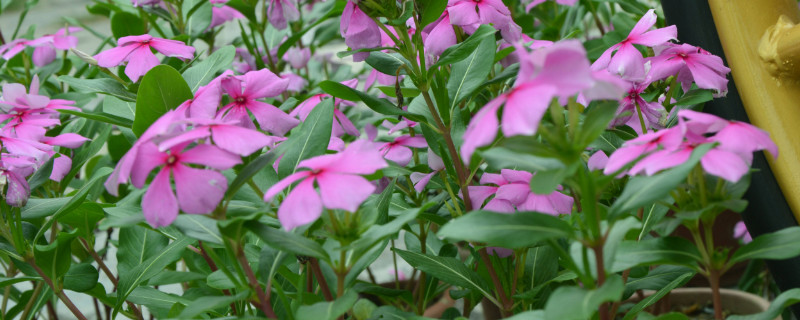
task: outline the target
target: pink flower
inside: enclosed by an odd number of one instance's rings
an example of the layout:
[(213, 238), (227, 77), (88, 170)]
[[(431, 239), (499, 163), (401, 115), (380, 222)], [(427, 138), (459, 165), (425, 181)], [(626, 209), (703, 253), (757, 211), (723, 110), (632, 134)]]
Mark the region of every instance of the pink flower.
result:
[(389, 160), (398, 164), (399, 166), (404, 167), (411, 161), (413, 154), (412, 150), (408, 147), (421, 148), (427, 147), (427, 143), (423, 137), (400, 136), (391, 142), (385, 143), (379, 148), (385, 159)]
[[(513, 213), (517, 210), (522, 211), (532, 211), (554, 215), (563, 214), (568, 214), (572, 213), (573, 198), (556, 191), (546, 195), (540, 195), (533, 193), (530, 189), (530, 181), (533, 175), (529, 172), (506, 169), (502, 169), (500, 174), (485, 173), (480, 180), (481, 186), (472, 186), (468, 187), (471, 195), (473, 207), (503, 213)], [(484, 205), (485, 200), (494, 196), (489, 202)]]
[(744, 244), (750, 243), (752, 240), (752, 238), (747, 229), (746, 225), (742, 221), (738, 221), (734, 227), (734, 238), (741, 239)]
[(287, 21), (294, 21), (298, 20), (300, 14), (293, 0), (268, 0), (269, 4), (268, 12), (267, 14), (269, 22), (277, 29), (281, 30), (287, 28)]
[(493, 24), (498, 28), (504, 27), (511, 22), (510, 11), (501, 0), (449, 0), (447, 10), (449, 14), (449, 20), (453, 25), (464, 26), (471, 26), (485, 24)]
[(183, 59), (191, 59), (196, 51), (193, 47), (185, 45), (182, 41), (157, 38), (146, 34), (137, 36), (128, 36), (118, 39), (118, 46), (114, 48), (104, 51), (94, 56), (100, 67), (110, 68), (121, 65), (124, 62), (128, 62), (124, 72), (131, 80), (135, 82), (148, 71), (160, 63), (151, 50), (151, 48), (169, 57), (175, 57)]
[(777, 147), (770, 139), (767, 133), (747, 123), (725, 120), (718, 117), (689, 110), (678, 111), (679, 122), (678, 126), (653, 133), (649, 133), (627, 142), (609, 157), (604, 174), (615, 172), (639, 157), (644, 156), (626, 173), (632, 175), (643, 173), (651, 175), (662, 170), (678, 166), (686, 162), (697, 145), (708, 143), (717, 143), (714, 147), (707, 151), (699, 161), (706, 173), (719, 177), (731, 182), (738, 182), (749, 170), (752, 160), (752, 151), (766, 150), (777, 158)]
[(686, 44), (679, 45), (669, 45), (656, 56), (648, 59), (651, 63), (650, 76), (653, 80), (657, 80), (664, 79), (670, 76), (677, 75), (677, 80), (681, 82), (684, 91), (688, 92), (693, 82), (700, 88), (714, 90), (716, 97), (724, 96), (727, 92), (727, 82), (726, 75), (731, 71), (724, 64), (721, 58), (711, 54), (703, 49)]
[(166, 139), (158, 144), (160, 151), (165, 151), (171, 149), (176, 146), (200, 139), (211, 139), (216, 146), (225, 151), (242, 156), (247, 156), (267, 146), (273, 146), (284, 138), (268, 136), (255, 130), (245, 128), (238, 126), (236, 122), (226, 122), (218, 120), (196, 119), (187, 119), (186, 122), (192, 124), (193, 128), (173, 137)]
[[(375, 22), (361, 10), (353, 0), (349, 0), (346, 5), (343, 12), (340, 27), (340, 33), (345, 39), (345, 44), (353, 50), (378, 47), (381, 43), (381, 33), (379, 28)], [(369, 52), (361, 52), (353, 55), (353, 61), (363, 61), (369, 56)]]
[(438, 156), (429, 148), (427, 154), (429, 168), (433, 171), (431, 173), (427, 174), (416, 172), (411, 173), (410, 178), (414, 186), (414, 188), (418, 193), (422, 192), (433, 176), (445, 168), (444, 164), (442, 159)]
[(289, 84), (288, 80), (282, 79), (267, 69), (256, 71), (251, 71), (239, 77), (228, 77), (222, 80), (221, 85), (232, 101), (218, 112), (223, 115), (220, 119), (228, 121), (237, 121), (239, 125), (255, 130), (255, 125), (250, 117), (250, 112), (254, 116), (261, 129), (282, 136), (297, 125), (299, 121), (288, 115), (273, 105), (256, 100), (263, 98), (276, 96), (284, 92)]
[[(637, 132), (642, 134), (642, 124), (639, 118), (637, 108), (641, 111), (644, 122), (644, 126), (649, 130), (664, 127), (660, 123), (661, 119), (666, 117), (667, 113), (662, 104), (658, 102), (647, 102), (641, 95), (648, 87), (651, 83), (638, 83), (628, 82), (628, 89), (627, 94), (621, 101), (616, 113), (617, 117), (610, 123), (611, 127), (625, 124), (632, 128)], [(629, 113), (625, 116), (619, 116), (624, 113)]]
[(428, 34), (424, 41), (424, 49), (426, 54), (426, 58), (431, 62), (435, 60), (434, 57), (438, 57), (448, 48), (456, 44), (457, 40), (455, 31), (451, 23), (448, 11), (446, 9), (439, 19), (425, 28)]
[[(155, 177), (142, 198), (142, 207), (145, 218), (150, 225), (155, 228), (171, 224), (178, 215), (179, 209), (189, 214), (206, 214), (212, 212), (221, 200), (227, 188), (227, 179), (216, 170), (226, 170), (242, 162), (238, 156), (208, 144), (200, 144), (188, 150), (182, 150), (188, 145), (184, 144), (172, 148), (167, 152), (159, 151), (155, 143), (147, 142), (139, 147), (138, 155), (133, 167), (131, 178), (134, 186), (142, 188), (150, 172), (160, 166), (164, 166)], [(213, 169), (198, 169), (187, 165), (196, 165), (205, 166)], [(177, 198), (171, 187), (171, 175), (174, 180)]]
[(311, 53), (309, 48), (304, 48), (292, 47), (286, 51), (283, 59), (289, 63), (293, 68), (297, 69), (301, 69), (305, 67), (310, 59)]
[[(298, 168), (308, 168), (310, 171), (301, 171), (291, 174), (268, 189), (263, 199), (268, 202), (280, 192), (299, 180), (303, 180), (291, 190), (278, 209), (278, 218), (286, 229), (290, 230), (296, 227), (313, 222), (320, 216), (324, 206), (329, 209), (339, 209), (351, 212), (357, 211), (361, 203), (371, 195), (376, 187), (360, 175), (371, 174), (387, 165), (373, 143), (365, 140), (357, 140), (349, 145), (343, 152), (315, 157), (298, 163)], [(315, 181), (319, 188), (319, 194), (314, 188)]]
[(217, 109), (219, 106), (219, 102), (222, 97), (222, 80), (234, 75), (232, 70), (227, 70), (206, 85), (199, 88), (197, 90), (194, 94), (194, 98), (185, 101), (175, 109), (181, 111), (187, 117), (203, 119), (213, 119), (217, 114)]
[(290, 81), (287, 87), (287, 91), (299, 92), (306, 88), (309, 82), (301, 76), (290, 72), (286, 72), (279, 75), (282, 79)]
[(73, 48), (77, 45), (77, 38), (69, 34), (83, 30), (82, 28), (74, 27), (60, 28), (55, 34), (49, 34), (33, 40), (19, 39), (12, 41), (4, 45), (0, 46), (0, 54), (4, 60), (8, 60), (15, 56), (19, 53), (23, 51), (26, 46), (35, 47), (32, 58), (34, 65), (41, 67), (49, 64), (55, 60), (56, 54), (56, 49), (63, 50), (67, 50)]
[[(30, 188), (25, 176), (29, 175), (33, 171), (34, 163), (28, 159), (16, 157), (5, 153), (0, 156), (0, 178), (4, 184), (8, 186), (6, 191), (3, 195), (8, 205), (15, 207), (24, 207), (30, 195)], [(2, 191), (2, 185), (0, 185), (0, 191)]]
[(645, 79), (645, 62), (641, 52), (633, 46), (636, 44), (651, 47), (662, 45), (671, 40), (677, 39), (677, 30), (675, 26), (669, 26), (664, 28), (648, 31), (646, 31), (655, 25), (657, 18), (653, 9), (651, 9), (638, 21), (626, 39), (612, 46), (603, 53), (595, 62), (591, 68), (596, 71), (607, 68), (612, 73), (621, 75), (624, 78), (631, 81), (641, 81)]
[(504, 104), (501, 130), (505, 136), (524, 135), (532, 135), (536, 132), (540, 121), (554, 96), (568, 97), (593, 87), (595, 81), (592, 76), (585, 50), (579, 41), (570, 40), (556, 43), (548, 47), (539, 49), (528, 55), (524, 48), (518, 48), (517, 52), (520, 56), (521, 65), (517, 80), (513, 88), (486, 104), (473, 118), (466, 130), (461, 152), (467, 164), (476, 148), (490, 144), (496, 136), (498, 126), (497, 111)]

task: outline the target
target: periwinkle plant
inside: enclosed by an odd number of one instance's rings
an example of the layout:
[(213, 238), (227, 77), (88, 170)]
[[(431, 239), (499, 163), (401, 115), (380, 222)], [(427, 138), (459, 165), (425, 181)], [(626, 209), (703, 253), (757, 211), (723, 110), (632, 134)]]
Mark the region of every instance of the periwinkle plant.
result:
[[(0, 78), (3, 82), (0, 172), (4, 201), (0, 205), (0, 255), (4, 269), (2, 318), (43, 318), (66, 306), (75, 318), (175, 318), (366, 319), (470, 316), (479, 304), (514, 319), (650, 319), (645, 309), (698, 273), (711, 280), (716, 318), (722, 318), (718, 279), (735, 263), (751, 259), (783, 259), (799, 254), (800, 227), (758, 237), (734, 252), (713, 242), (713, 222), (723, 210), (741, 211), (751, 169), (753, 153), (765, 150), (775, 158), (779, 153), (766, 130), (700, 112), (703, 102), (726, 95), (728, 70), (720, 58), (690, 44), (678, 44), (676, 27), (660, 25), (655, 11), (640, 3), (618, 6), (617, 1), (383, 0), (167, 0), (96, 2), (87, 8), (109, 19), (113, 40), (97, 29), (69, 27), (35, 39), (38, 30), (0, 35)], [(800, 293), (787, 291), (761, 317), (773, 317)], [(101, 39), (96, 49), (77, 42), (76, 32), (89, 32)], [(680, 224), (690, 231), (693, 242), (670, 234)], [(633, 292), (653, 289), (652, 299), (629, 300)], [(75, 305), (77, 294), (90, 296), (95, 308)], [(451, 301), (460, 300), (462, 309), (448, 308)], [(393, 272), (377, 272), (382, 263)]]

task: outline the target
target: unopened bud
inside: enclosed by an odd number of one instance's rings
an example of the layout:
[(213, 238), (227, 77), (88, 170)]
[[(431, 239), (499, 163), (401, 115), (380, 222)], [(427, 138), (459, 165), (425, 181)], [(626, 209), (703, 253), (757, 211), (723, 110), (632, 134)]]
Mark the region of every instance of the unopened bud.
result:
[(71, 51), (82, 60), (87, 63), (91, 65), (98, 65), (98, 63), (96, 59), (95, 59), (90, 55), (74, 48), (71, 49)]

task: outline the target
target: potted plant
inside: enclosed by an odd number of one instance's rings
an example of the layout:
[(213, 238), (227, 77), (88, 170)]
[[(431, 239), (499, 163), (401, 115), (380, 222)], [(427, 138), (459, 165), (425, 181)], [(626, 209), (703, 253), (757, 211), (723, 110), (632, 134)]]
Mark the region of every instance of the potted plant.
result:
[[(3, 82), (0, 171), (4, 201), (0, 205), (0, 255), (3, 267), (3, 318), (111, 318), (405, 319), (470, 317), (484, 303), (484, 314), (517, 319), (650, 319), (654, 304), (697, 273), (709, 279), (715, 318), (726, 314), (719, 278), (735, 263), (752, 259), (781, 259), (800, 255), (800, 226), (761, 236), (733, 251), (714, 242), (711, 226), (723, 210), (742, 211), (754, 151), (779, 155), (767, 132), (746, 123), (725, 120), (699, 111), (705, 101), (725, 95), (728, 71), (721, 59), (689, 44), (677, 43), (675, 26), (661, 26), (654, 10), (637, 1), (363, 0), (168, 0), (94, 2), (87, 11), (108, 19), (112, 38), (74, 19), (61, 31), (0, 32), (0, 78)], [(410, 276), (384, 287), (372, 276), (372, 265), (409, 265)], [(756, 317), (773, 318), (800, 297), (799, 289), (784, 292)], [(96, 48), (78, 47), (75, 33), (100, 37)], [(680, 225), (687, 228), (695, 242), (669, 235)], [(20, 23), (37, 7), (33, 1), (18, 9)], [(672, 313), (665, 316), (686, 319), (686, 314)]]

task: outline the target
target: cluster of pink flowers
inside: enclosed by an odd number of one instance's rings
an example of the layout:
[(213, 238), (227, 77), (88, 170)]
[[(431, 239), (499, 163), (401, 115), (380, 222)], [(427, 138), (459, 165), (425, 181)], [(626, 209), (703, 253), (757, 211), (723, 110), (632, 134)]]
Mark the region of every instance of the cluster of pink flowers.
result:
[(33, 64), (40, 67), (52, 63), (56, 57), (56, 50), (68, 50), (76, 47), (78, 39), (72, 34), (83, 30), (82, 28), (74, 27), (60, 28), (55, 34), (49, 34), (33, 40), (21, 39), (17, 39), (0, 46), (0, 55), (3, 59), (8, 60), (12, 58), (21, 52), (27, 47), (35, 47), (32, 57)]
[(682, 109), (678, 114), (679, 120), (677, 126), (642, 135), (627, 142), (610, 156), (603, 167), (605, 175), (617, 172), (636, 159), (643, 157), (625, 173), (629, 175), (645, 174), (651, 175), (662, 170), (678, 166), (686, 162), (698, 145), (711, 143), (715, 145), (701, 159), (701, 164), (706, 173), (719, 177), (731, 182), (738, 182), (749, 170), (752, 160), (752, 152), (766, 150), (776, 158), (778, 154), (777, 147), (766, 132), (748, 123), (727, 120), (708, 114)]
[[(150, 172), (157, 167), (163, 167), (153, 180), (143, 198), (142, 205), (146, 220), (154, 227), (169, 225), (177, 216), (179, 211), (196, 214), (210, 213), (217, 207), (227, 189), (227, 180), (220, 172), (241, 163), (241, 157), (249, 155), (266, 147), (273, 147), (299, 122), (276, 107), (256, 99), (280, 95), (286, 88), (288, 81), (281, 79), (266, 69), (235, 76), (228, 71), (197, 90), (193, 99), (188, 100), (153, 123), (119, 162), (105, 185), (110, 194), (118, 195), (118, 184), (131, 182), (137, 188), (143, 187)], [(220, 105), (223, 94), (227, 94), (231, 103)], [(177, 196), (171, 191), (170, 174), (174, 179)], [(256, 129), (256, 122), (261, 131), (267, 131), (278, 136), (269, 136)], [(203, 170), (187, 165), (207, 167)], [(256, 118), (255, 124), (250, 117), (251, 113)]]
[(74, 101), (54, 99), (39, 94), (39, 79), (34, 76), (28, 93), (24, 85), (18, 83), (4, 84), (2, 100), (0, 102), (1, 109), (0, 120), (4, 125), (0, 129), (0, 174), (3, 183), (9, 186), (5, 195), (6, 201), (10, 206), (23, 207), (30, 196), (30, 189), (26, 178), (52, 158), (53, 164), (49, 179), (60, 182), (72, 168), (72, 161), (69, 156), (58, 152), (55, 147), (71, 149), (80, 147), (87, 139), (75, 133), (63, 133), (54, 137), (46, 136), (46, 131), (60, 124), (58, 109), (81, 110), (74, 106)]

